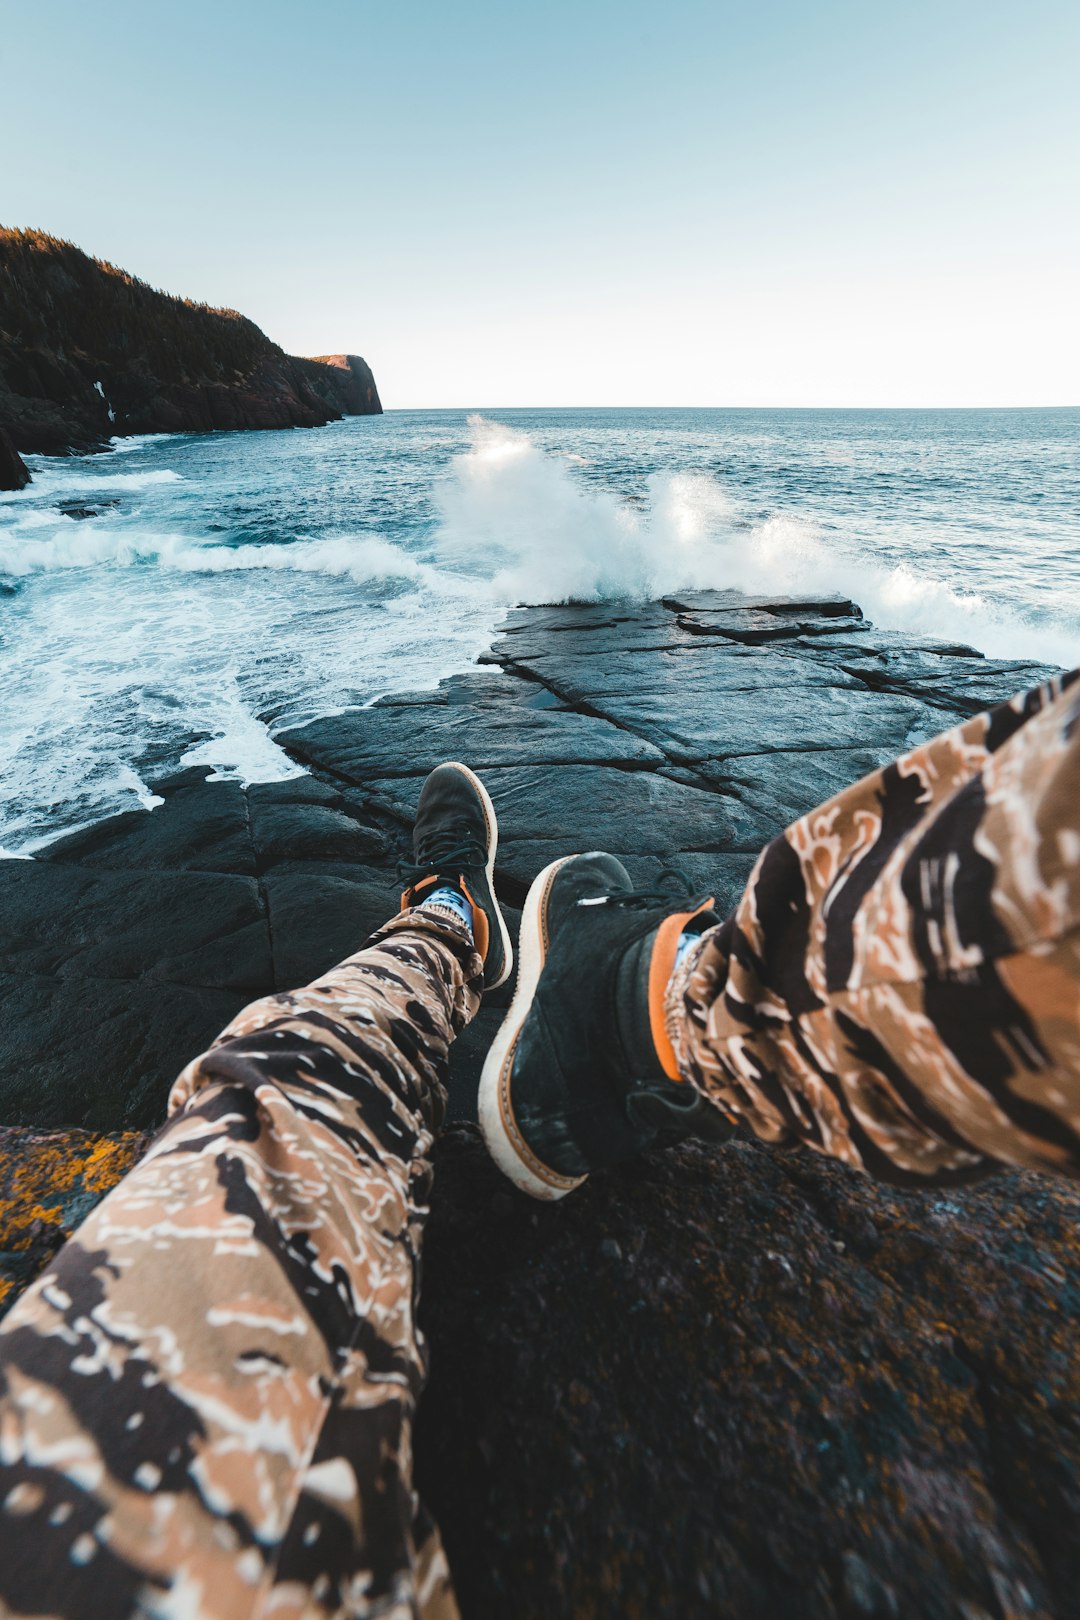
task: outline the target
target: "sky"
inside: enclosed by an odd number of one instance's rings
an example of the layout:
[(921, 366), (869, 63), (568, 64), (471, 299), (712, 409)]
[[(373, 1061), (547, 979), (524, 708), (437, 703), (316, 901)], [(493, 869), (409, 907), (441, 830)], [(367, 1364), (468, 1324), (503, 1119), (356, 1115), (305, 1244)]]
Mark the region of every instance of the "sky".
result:
[(462, 0), (189, 0), (181, 6), (157, 0), (0, 0), (0, 224), (41, 227), (168, 290), (242, 310), (292, 353), (359, 352), (371, 362), (387, 407), (641, 406), (992, 406), (1080, 404), (1080, 7), (1072, 0), (906, 0), (900, 6), (838, 0), (545, 0), (545, 4)]

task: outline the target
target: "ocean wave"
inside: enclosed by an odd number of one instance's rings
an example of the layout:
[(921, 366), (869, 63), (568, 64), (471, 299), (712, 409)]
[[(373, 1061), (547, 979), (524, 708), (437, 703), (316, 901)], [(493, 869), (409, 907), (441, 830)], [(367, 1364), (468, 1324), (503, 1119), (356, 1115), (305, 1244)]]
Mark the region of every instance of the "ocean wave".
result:
[(711, 533), (735, 514), (730, 498), (714, 480), (689, 473), (655, 477), (649, 481), (648, 509), (644, 514), (613, 494), (584, 485), (567, 466), (567, 458), (548, 455), (524, 432), (475, 416), (470, 418), (471, 448), (455, 459), (452, 478), (436, 495), (441, 520), (436, 543), (438, 556), (488, 574), (493, 596), (497, 601), (542, 602), (628, 598), (642, 601), (670, 589), (710, 583), (708, 548)]
[(639, 507), (582, 483), (566, 465), (567, 457), (547, 455), (527, 433), (478, 417), (470, 418), (471, 448), (455, 460), (453, 478), (440, 493), (439, 555), (471, 567), (486, 563), (495, 600), (527, 602), (620, 599), (647, 601), (682, 589), (717, 588), (776, 595), (844, 594), (856, 601), (870, 619), (888, 629), (972, 644), (987, 655), (1071, 664), (1080, 659), (1080, 636), (1074, 627), (1013, 615), (952, 579), (934, 577), (913, 561), (892, 565), (849, 551), (822, 527), (797, 514), (777, 514), (748, 523), (721, 482), (706, 473), (655, 474), (647, 480), (647, 500)]
[(0, 534), (0, 574), (16, 579), (61, 570), (115, 566), (212, 575), (282, 571), (353, 580), (435, 600), (468, 599), (492, 613), (504, 604), (584, 600), (651, 600), (679, 590), (715, 587), (771, 594), (840, 593), (851, 597), (874, 622), (893, 630), (973, 645), (988, 655), (1073, 664), (1080, 658), (1080, 638), (1070, 603), (1058, 618), (1014, 612), (945, 573), (939, 556), (935, 574), (913, 538), (911, 560), (888, 562), (797, 512), (779, 512), (751, 522), (719, 479), (702, 472), (655, 473), (645, 481), (643, 497), (630, 500), (584, 479), (579, 467), (591, 459), (565, 448), (552, 455), (528, 433), (476, 415), (469, 419), (469, 443), (432, 494), (438, 519), (430, 535), (407, 546), (379, 535), (354, 534), (232, 545), (188, 532), (156, 531), (110, 511), (77, 524), (55, 506), (57, 492), (145, 489), (184, 482), (172, 468), (113, 474), (64, 469), (41, 479), (39, 489), (51, 502), (10, 509)]
[[(653, 598), (700, 585), (771, 594), (844, 593), (882, 626), (975, 646), (988, 653), (1072, 664), (1080, 653), (1080, 576), (1073, 448), (1010, 447), (1000, 423), (965, 428), (957, 450), (933, 428), (914, 446), (902, 421), (888, 431), (784, 422), (778, 436), (707, 420), (517, 418), (518, 427), (488, 421), (400, 416), (381, 418), (377, 438), (362, 419), (325, 434), (217, 435), (211, 445), (125, 441), (147, 458), (39, 460), (33, 485), (0, 505), (0, 609), (5, 704), (0, 705), (0, 843), (19, 852), (113, 811), (149, 804), (157, 772), (193, 763), (241, 780), (267, 780), (296, 769), (274, 738), (313, 717), (370, 702), (381, 693), (430, 687), (443, 673), (473, 667), (509, 602)], [(927, 496), (926, 450), (950, 478)], [(80, 522), (61, 507), (100, 507)]]
[(113, 436), (109, 442), (113, 452), (119, 454), (131, 453), (147, 448), (154, 444), (176, 438), (174, 434), (168, 433), (152, 433), (143, 435), (121, 436)]
[[(54, 511), (23, 523), (0, 541), (0, 573), (16, 578), (54, 571), (97, 567), (106, 564), (132, 568), (154, 566), (179, 572), (217, 574), (278, 570), (352, 578), (358, 585), (378, 581), (438, 584), (439, 571), (421, 562), (391, 542), (375, 537), (337, 537), (323, 540), (236, 546), (194, 542), (185, 535), (155, 533), (100, 521), (75, 523)], [(48, 536), (34, 534), (33, 529), (50, 529)]]
[(175, 470), (163, 468), (136, 472), (78, 470), (58, 467), (55, 459), (50, 458), (43, 467), (33, 467), (33, 482), (22, 493), (27, 496), (47, 492), (51, 494), (59, 493), (115, 490), (134, 491), (183, 482), (183, 476)]
[(585, 600), (649, 600), (680, 590), (714, 587), (772, 594), (842, 593), (856, 601), (870, 619), (889, 629), (973, 645), (986, 654), (1072, 664), (1080, 657), (1076, 603), (1062, 599), (1059, 613), (1009, 610), (1002, 595), (984, 595), (948, 572), (942, 552), (927, 563), (925, 536), (913, 536), (910, 560), (884, 561), (868, 547), (794, 510), (750, 520), (721, 481), (706, 472), (655, 472), (632, 500), (584, 478), (581, 469), (596, 460), (564, 445), (554, 455), (527, 432), (478, 416), (469, 417), (469, 443), (431, 493), (438, 521), (426, 535), (410, 532), (406, 545), (377, 534), (336, 534), (262, 543), (226, 544), (210, 536), (144, 526), (141, 516), (106, 512), (77, 524), (56, 506), (57, 495), (163, 488), (158, 518), (186, 517), (165, 486), (191, 487), (190, 510), (199, 513), (200, 492), (168, 467), (125, 473), (50, 464), (38, 480), (36, 505), (17, 495), (0, 532), (0, 574), (13, 578), (103, 566), (162, 569), (182, 573), (225, 574), (282, 571), (347, 579), (364, 587), (379, 582), (392, 593), (418, 593), (428, 599), (470, 599), (493, 613), (502, 604)]

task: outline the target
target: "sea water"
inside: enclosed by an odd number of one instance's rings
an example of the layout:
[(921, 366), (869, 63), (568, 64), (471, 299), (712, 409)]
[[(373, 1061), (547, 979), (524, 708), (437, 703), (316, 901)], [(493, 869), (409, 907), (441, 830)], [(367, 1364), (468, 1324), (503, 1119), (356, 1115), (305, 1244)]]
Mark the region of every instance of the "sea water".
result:
[(28, 458), (35, 482), (24, 492), (0, 497), (0, 850), (27, 855), (62, 832), (115, 811), (154, 803), (154, 776), (194, 763), (245, 781), (281, 778), (297, 771), (275, 739), (290, 726), (464, 669), (486, 645), (507, 603), (639, 599), (699, 585), (776, 592), (844, 591), (879, 625), (969, 644), (990, 655), (1072, 664), (1080, 661), (1080, 411), (570, 411), (394, 412), (310, 431), (149, 437), (118, 441), (113, 453), (77, 459)]

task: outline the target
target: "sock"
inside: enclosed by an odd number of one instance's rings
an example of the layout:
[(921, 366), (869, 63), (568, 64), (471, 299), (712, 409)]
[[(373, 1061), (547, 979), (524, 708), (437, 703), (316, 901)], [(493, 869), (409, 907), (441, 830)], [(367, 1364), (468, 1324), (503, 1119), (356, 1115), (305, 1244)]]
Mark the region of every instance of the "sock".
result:
[(683, 932), (679, 938), (672, 971), (672, 975), (677, 971), (689, 947), (701, 938), (700, 932)]
[(458, 890), (449, 886), (440, 886), (426, 896), (419, 909), (434, 908), (445, 912), (449, 912), (466, 926), (472, 935), (473, 929), (473, 909), (468, 899)]

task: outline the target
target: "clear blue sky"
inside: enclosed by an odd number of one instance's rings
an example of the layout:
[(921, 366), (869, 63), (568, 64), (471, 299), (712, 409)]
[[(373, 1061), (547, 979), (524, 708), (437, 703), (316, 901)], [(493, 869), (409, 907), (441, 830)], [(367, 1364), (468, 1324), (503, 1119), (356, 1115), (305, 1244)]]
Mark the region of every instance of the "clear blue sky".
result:
[(0, 0), (0, 221), (51, 230), (169, 290), (240, 308), (295, 353), (356, 349), (372, 362), (388, 405), (759, 404), (763, 405), (1080, 404), (1080, 7), (1072, 0), (870, 3), (793, 0), (547, 0), (542, 6), (455, 0), (195, 0), (172, 6), (156, 0)]

